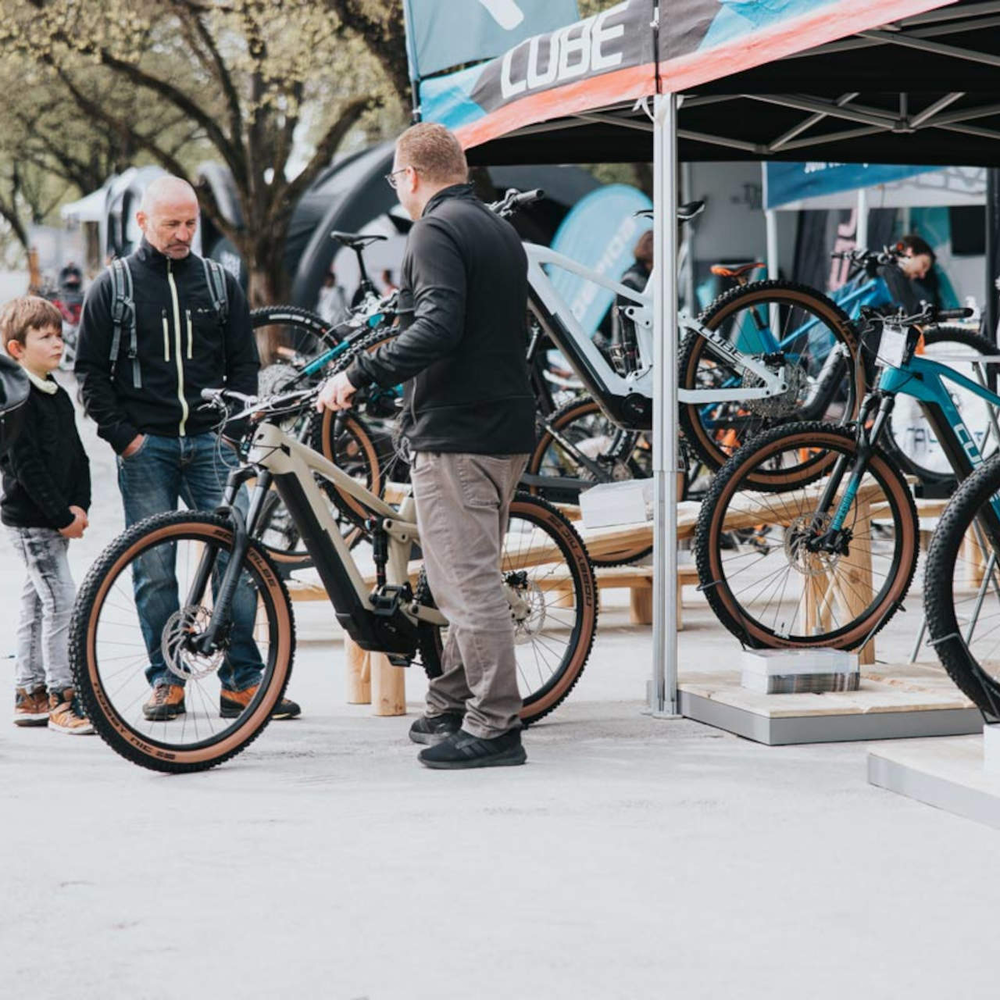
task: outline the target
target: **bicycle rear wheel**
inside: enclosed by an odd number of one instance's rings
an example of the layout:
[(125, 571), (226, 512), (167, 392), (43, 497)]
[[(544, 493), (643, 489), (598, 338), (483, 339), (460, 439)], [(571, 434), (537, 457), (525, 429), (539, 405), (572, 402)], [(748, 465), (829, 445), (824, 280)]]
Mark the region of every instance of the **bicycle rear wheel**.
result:
[[(925, 484), (954, 484), (956, 476), (951, 464), (936, 438), (918, 402), (914, 397), (900, 394), (896, 399), (882, 443), (887, 453), (896, 460), (904, 473), (915, 475)], [(971, 362), (978, 357), (996, 355), (998, 347), (979, 333), (956, 326), (943, 325), (923, 331), (922, 357), (954, 367), (968, 378), (975, 380)], [(990, 406), (984, 399), (955, 383), (947, 383), (949, 394), (980, 451), (992, 452), (997, 446), (995, 440), (986, 446), (991, 424)], [(995, 393), (999, 364), (982, 364), (988, 388)], [(968, 362), (954, 360), (969, 358)]]
[[(595, 576), (583, 542), (568, 520), (555, 507), (540, 498), (518, 492), (512, 502), (508, 527), (503, 546), (501, 568), (515, 625), (515, 647), (519, 687), (523, 703), (520, 720), (526, 725), (542, 718), (562, 703), (579, 680), (590, 654), (596, 632), (599, 602)], [(448, 629), (433, 628), (425, 629), (419, 652), (428, 677), (439, 676)], [(425, 605), (434, 600), (422, 574), (416, 596)]]
[[(652, 473), (652, 450), (649, 434), (623, 431), (606, 416), (594, 398), (583, 396), (564, 404), (550, 419), (551, 428), (542, 432), (525, 472), (535, 475), (596, 481), (593, 471), (582, 463), (562, 442), (566, 442), (603, 469), (608, 481), (650, 477)], [(594, 566), (612, 566), (636, 561), (652, 552), (652, 545), (640, 544), (607, 556), (591, 558)], [(579, 504), (580, 488), (554, 486), (530, 486), (529, 492), (555, 502)], [(682, 473), (678, 478), (678, 499), (683, 499), (686, 478)]]
[[(271, 560), (251, 541), (233, 602), (233, 625), (225, 647), (214, 654), (193, 653), (188, 642), (203, 631), (234, 540), (229, 520), (214, 514), (180, 511), (155, 516), (134, 525), (109, 545), (94, 564), (79, 591), (70, 626), (70, 656), (77, 691), (97, 732), (118, 754), (141, 766), (158, 771), (187, 772), (208, 769), (238, 754), (263, 731), (290, 678), (295, 643), (294, 620), (289, 596)], [(151, 695), (146, 670), (163, 671), (169, 683), (186, 687), (182, 712), (169, 719), (152, 721), (142, 707)], [(236, 718), (221, 718), (221, 677), (238, 668), (259, 669), (255, 693)], [(202, 593), (191, 593), (196, 570), (205, 552), (215, 558), (211, 587)], [(141, 620), (137, 611), (137, 591), (147, 612)]]
[(283, 305), (273, 305), (252, 310), (250, 315), (252, 327), (255, 333), (262, 364), (266, 366), (277, 363), (300, 367), (301, 363), (338, 344), (341, 339), (335, 325), (330, 324), (317, 314), (302, 308)]
[[(852, 533), (841, 552), (812, 546), (824, 535), (841, 501), (858, 453), (855, 438), (848, 429), (820, 423), (801, 423), (773, 429), (741, 448), (716, 476), (701, 508), (695, 543), (700, 584), (716, 616), (741, 642), (753, 647), (831, 646), (850, 650), (861, 646), (890, 620), (908, 590), (916, 565), (918, 537), (916, 509), (906, 481), (877, 448), (871, 457), (856, 497), (850, 504), (845, 525)], [(827, 458), (825, 473), (809, 484), (778, 493), (757, 488), (758, 470), (779, 465), (786, 453), (794, 463), (801, 449), (820, 449)], [(845, 458), (847, 466), (828, 512), (819, 512), (818, 501), (839, 458)]]
[(958, 688), (981, 709), (1000, 720), (1000, 576), (996, 561), (1000, 553), (1000, 521), (990, 508), (990, 501), (1000, 489), (1000, 456), (995, 456), (980, 467), (961, 485), (947, 506), (929, 547), (925, 571), (924, 606), (928, 630), (939, 659)]

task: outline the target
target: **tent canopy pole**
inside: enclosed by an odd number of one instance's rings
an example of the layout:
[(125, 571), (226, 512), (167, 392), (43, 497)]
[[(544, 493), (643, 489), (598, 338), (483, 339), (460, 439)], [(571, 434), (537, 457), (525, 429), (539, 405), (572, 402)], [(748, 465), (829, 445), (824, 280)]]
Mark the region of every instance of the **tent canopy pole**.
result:
[(654, 283), (654, 329), (653, 472), (654, 503), (653, 598), (653, 651), (652, 676), (648, 694), (649, 709), (653, 715), (673, 716), (679, 714), (677, 687), (677, 552), (676, 529), (677, 505), (677, 377), (676, 354), (678, 342), (677, 291), (678, 229), (676, 219), (678, 200), (677, 137), (677, 98), (673, 93), (657, 95), (654, 102), (654, 254), (656, 279)]

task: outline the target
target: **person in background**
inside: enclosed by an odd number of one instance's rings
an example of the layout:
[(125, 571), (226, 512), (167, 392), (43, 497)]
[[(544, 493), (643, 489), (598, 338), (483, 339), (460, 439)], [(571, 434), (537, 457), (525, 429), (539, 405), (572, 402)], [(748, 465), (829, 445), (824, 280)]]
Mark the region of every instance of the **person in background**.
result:
[(381, 279), (384, 293), (388, 294), (399, 289), (393, 278), (393, 272), (389, 269), (383, 269), (381, 273)]
[(0, 504), (0, 516), (17, 555), (26, 568), (17, 635), (14, 724), (20, 726), (42, 726), (67, 735), (91, 735), (94, 730), (83, 711), (75, 691), (69, 660), (68, 629), (76, 592), (68, 561), (68, 540), (82, 537), (87, 526), (91, 495), (89, 462), (76, 428), (74, 406), (68, 394), (52, 377), (63, 354), (62, 316), (52, 303), (31, 295), (10, 301), (0, 312), (0, 333), (6, 352), (22, 366), (32, 383), (21, 432), (0, 463), (3, 473), (3, 495)]
[(937, 258), (930, 245), (918, 235), (908, 233), (899, 240), (903, 255), (893, 264), (882, 265), (878, 273), (885, 283), (894, 306), (901, 307), (909, 314), (920, 312), (922, 299), (938, 305), (936, 283), (929, 280)]
[(331, 270), (324, 277), (317, 304), (317, 312), (325, 322), (331, 325), (341, 322), (346, 316), (348, 312), (348, 306), (345, 289), (337, 283), (335, 271)]
[[(627, 287), (641, 292), (645, 290), (653, 265), (653, 229), (648, 229), (641, 234), (633, 249), (634, 261), (621, 277), (620, 282)], [(621, 316), (620, 309), (635, 303), (620, 294), (616, 300), (616, 307), (613, 311), (614, 321), (612, 333), (612, 344), (621, 343), (621, 327), (623, 322), (629, 321)]]

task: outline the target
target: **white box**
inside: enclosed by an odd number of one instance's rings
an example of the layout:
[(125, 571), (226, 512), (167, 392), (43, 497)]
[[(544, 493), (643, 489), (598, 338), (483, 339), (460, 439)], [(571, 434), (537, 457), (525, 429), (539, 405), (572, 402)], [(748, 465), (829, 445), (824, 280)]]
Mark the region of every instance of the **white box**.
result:
[(580, 494), (581, 517), (585, 528), (595, 528), (648, 522), (653, 518), (653, 483), (651, 479), (643, 479), (597, 484)]
[(994, 773), (1000, 772), (1000, 724), (984, 724), (983, 731), (984, 769)]
[(819, 693), (827, 691), (856, 691), (860, 685), (860, 674), (857, 655), (846, 651), (819, 647), (809, 647), (801, 649), (744, 650), (741, 654), (741, 687), (761, 693)]

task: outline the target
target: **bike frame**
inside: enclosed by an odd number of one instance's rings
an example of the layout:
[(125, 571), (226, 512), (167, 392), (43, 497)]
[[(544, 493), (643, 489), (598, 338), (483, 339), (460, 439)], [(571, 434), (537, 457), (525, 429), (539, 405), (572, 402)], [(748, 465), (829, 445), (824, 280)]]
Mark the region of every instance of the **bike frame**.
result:
[[(227, 586), (232, 576), (232, 588), (241, 567), (240, 541), (253, 536), (266, 493), (273, 484), (297, 526), (342, 627), (361, 648), (411, 658), (416, 648), (418, 624), (447, 625), (447, 621), (438, 609), (422, 605), (410, 593), (408, 565), (413, 545), (419, 543), (413, 497), (405, 497), (398, 512), (323, 456), (271, 423), (263, 422), (253, 434), (246, 465), (230, 475), (226, 498), (233, 498), (243, 481), (256, 477), (244, 531), (237, 520), (237, 541), (205, 637), (210, 643), (225, 626), (228, 614)], [(364, 578), (329, 509), (328, 502), (315, 479), (314, 472), (330, 481), (334, 487), (361, 503), (378, 522), (387, 539), (386, 582), (385, 594), (399, 596), (385, 604), (376, 604), (372, 598), (374, 588)], [(210, 554), (206, 553), (187, 600), (197, 603), (211, 571)], [(229, 503), (229, 514), (238, 514)]]
[[(831, 534), (842, 530), (867, 465), (867, 456), (876, 443), (891, 414), (896, 396), (907, 395), (916, 399), (960, 482), (968, 477), (984, 460), (975, 439), (965, 424), (944, 383), (951, 382), (982, 398), (992, 407), (1000, 407), (1000, 396), (943, 363), (914, 355), (898, 366), (884, 368), (878, 382), (878, 391), (882, 397), (877, 416), (869, 434), (864, 427), (864, 416), (872, 407), (864, 405), (859, 423), (860, 456), (829, 528)], [(989, 511), (984, 517), (992, 536), (1000, 540), (1000, 498), (995, 496), (990, 500)], [(828, 509), (839, 482), (840, 470), (836, 470), (824, 494), (819, 510)], [(869, 404), (877, 397), (869, 397), (865, 404)]]
[[(629, 430), (651, 430), (652, 421), (653, 370), (648, 360), (653, 356), (652, 327), (652, 295), (632, 289), (547, 247), (526, 243), (530, 300), (548, 336), (565, 357), (585, 387), (615, 423)], [(560, 297), (545, 270), (546, 265), (560, 267), (635, 303), (628, 314), (635, 324), (640, 357), (647, 360), (646, 366), (623, 377), (615, 371), (580, 325), (567, 303)], [(785, 392), (788, 388), (783, 372), (775, 373), (765, 364), (739, 350), (719, 333), (709, 330), (689, 316), (681, 315), (682, 329), (694, 331), (711, 342), (719, 355), (728, 362), (757, 376), (762, 382), (761, 387), (694, 390), (679, 390), (680, 402), (723, 402), (764, 398)], [(649, 281), (655, 281), (655, 269)]]

